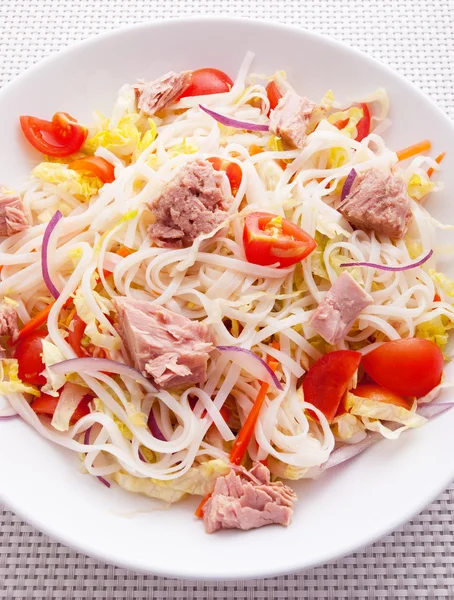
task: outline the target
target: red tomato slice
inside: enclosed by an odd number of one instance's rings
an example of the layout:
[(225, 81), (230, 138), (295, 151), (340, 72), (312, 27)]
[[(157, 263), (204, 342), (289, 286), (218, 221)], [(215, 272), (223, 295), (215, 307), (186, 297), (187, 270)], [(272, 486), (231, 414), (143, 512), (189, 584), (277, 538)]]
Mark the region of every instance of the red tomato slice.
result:
[(315, 249), (317, 243), (304, 230), (284, 218), (268, 213), (257, 212), (249, 214), (246, 218), (243, 233), (243, 241), (246, 258), (251, 263), (261, 265), (270, 265), (278, 263), (281, 268), (293, 265), (301, 261)]
[(351, 393), (359, 397), (377, 402), (387, 403), (402, 407), (410, 410), (412, 406), (412, 402), (408, 399), (402, 397), (382, 387), (375, 384), (359, 384)]
[[(52, 417), (55, 411), (59, 398), (47, 394), (43, 394), (31, 402), (31, 407), (36, 414), (43, 414)], [(70, 422), (73, 424), (86, 415), (90, 413), (89, 403), (92, 399), (92, 395), (85, 395), (81, 400), (74, 413)]]
[(45, 367), (42, 358), (42, 339), (48, 335), (46, 331), (40, 331), (38, 330), (31, 333), (17, 344), (14, 354), (14, 356), (18, 361), (18, 377), (25, 383), (36, 385), (44, 385), (47, 379), (41, 374)]
[(332, 352), (321, 357), (310, 369), (307, 373), (303, 381), (304, 401), (311, 403), (323, 413), (330, 423), (336, 415), (342, 399), (345, 393), (348, 389), (351, 381), (360, 364), (362, 355), (357, 352), (346, 350), (341, 350)]
[(270, 110), (274, 109), (277, 105), (280, 99), (284, 95), (280, 91), (275, 81), (270, 81), (266, 87), (267, 95), (270, 102)]
[(230, 183), (232, 195), (235, 196), (241, 183), (242, 179), (242, 170), (240, 166), (236, 163), (224, 160), (218, 157), (212, 157), (207, 159), (212, 165), (215, 170), (220, 171), (222, 170), (225, 171)]
[(104, 183), (112, 183), (115, 179), (115, 175), (114, 166), (102, 157), (92, 156), (90, 157), (80, 158), (70, 163), (69, 168), (77, 171), (86, 172), (99, 178)]
[(363, 111), (363, 116), (358, 123), (356, 127), (357, 131), (357, 135), (355, 139), (356, 141), (360, 141), (367, 136), (370, 132), (370, 121), (371, 123), (370, 112), (367, 103), (360, 103), (360, 107)]
[(412, 338), (387, 342), (363, 357), (362, 364), (366, 372), (376, 383), (401, 396), (420, 397), (424, 396), (440, 383), (443, 371), (443, 355), (439, 347), (432, 341), (421, 339)]
[(233, 82), (227, 74), (217, 69), (211, 68), (202, 68), (192, 72), (190, 84), (179, 98), (185, 97), (223, 93), (229, 91), (233, 85)]
[(85, 332), (86, 326), (85, 322), (76, 314), (75, 314), (69, 326), (67, 341), (78, 357), (89, 356), (89, 353), (84, 350), (81, 344), (81, 342)]
[(80, 150), (86, 139), (88, 134), (88, 130), (79, 124), (76, 120), (66, 113), (59, 112), (53, 116), (52, 121), (48, 121), (25, 115), (20, 117), (20, 122), (23, 133), (32, 146), (39, 151), (45, 154), (55, 157), (63, 157), (68, 156)]

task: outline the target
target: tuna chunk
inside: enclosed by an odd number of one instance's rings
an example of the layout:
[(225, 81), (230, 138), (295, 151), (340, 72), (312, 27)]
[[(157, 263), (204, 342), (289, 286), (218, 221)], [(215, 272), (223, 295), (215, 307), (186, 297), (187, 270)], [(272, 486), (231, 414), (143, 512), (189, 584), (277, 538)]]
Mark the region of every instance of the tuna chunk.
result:
[(310, 321), (310, 325), (330, 344), (336, 344), (340, 341), (347, 335), (353, 324), (363, 309), (373, 303), (373, 298), (360, 287), (349, 273), (343, 272), (325, 296), (313, 315)]
[[(4, 336), (8, 336), (11, 338), (12, 342), (16, 342), (19, 332), (17, 318), (17, 312), (14, 306), (10, 305), (3, 301), (0, 305), (0, 337)], [(4, 350), (0, 344), (0, 357), (4, 356)]]
[(292, 149), (303, 148), (305, 143), (307, 126), (315, 104), (306, 98), (298, 95), (292, 91), (287, 91), (285, 95), (280, 99), (275, 109), (271, 111), (270, 118), (270, 129), (272, 133), (280, 138), (285, 146)]
[(118, 313), (118, 330), (135, 368), (145, 376), (153, 379), (158, 386), (165, 388), (204, 382), (206, 378), (207, 361), (210, 353), (214, 348), (214, 335), (209, 327), (159, 306), (125, 297), (116, 297), (115, 302)]
[(350, 223), (363, 230), (371, 230), (389, 237), (399, 239), (403, 237), (406, 232), (408, 224), (412, 217), (409, 200), (404, 181), (398, 176), (374, 168), (366, 171), (355, 179), (351, 191), (338, 208), (341, 213)]
[(165, 187), (159, 198), (148, 205), (157, 220), (148, 229), (149, 236), (155, 244), (162, 247), (179, 248), (190, 246), (198, 235), (209, 233), (226, 219), (228, 206), (225, 201), (220, 188), (223, 175), (219, 172), (215, 171), (210, 162), (203, 160), (197, 160), (184, 166), (178, 173)]
[(289, 525), (293, 512), (293, 507), (297, 498), (295, 492), (282, 482), (270, 482), (270, 472), (264, 465), (258, 464), (249, 472), (241, 468), (231, 471), (225, 476), (217, 478), (212, 496), (205, 505), (203, 511), (203, 519), (207, 533), (212, 533), (220, 529), (238, 529), (247, 530), (273, 524)]
[(22, 231), (30, 226), (28, 219), (25, 213), (22, 201), (20, 196), (4, 194), (0, 191), (0, 236), (10, 236), (21, 231)]
[(166, 108), (177, 100), (189, 85), (191, 77), (191, 72), (187, 71), (176, 73), (172, 71), (155, 80), (148, 82), (139, 81), (135, 86), (135, 90), (138, 98), (138, 108), (148, 115), (152, 115)]

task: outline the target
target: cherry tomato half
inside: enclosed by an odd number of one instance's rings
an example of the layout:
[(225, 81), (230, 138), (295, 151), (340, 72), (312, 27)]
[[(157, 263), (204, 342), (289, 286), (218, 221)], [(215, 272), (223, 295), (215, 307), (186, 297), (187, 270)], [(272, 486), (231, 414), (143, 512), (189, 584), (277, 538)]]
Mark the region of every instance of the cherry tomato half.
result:
[(23, 133), (32, 146), (39, 151), (45, 154), (55, 157), (61, 157), (68, 156), (78, 151), (84, 143), (88, 134), (88, 130), (77, 122), (75, 119), (66, 113), (58, 112), (53, 116), (52, 121), (49, 121), (26, 115), (20, 117), (20, 122)]
[(283, 94), (280, 91), (275, 81), (271, 80), (266, 87), (267, 96), (270, 102), (270, 108), (271, 110), (275, 108)]
[(68, 165), (70, 169), (83, 172), (87, 172), (92, 175), (97, 177), (104, 183), (112, 183), (115, 179), (115, 174), (114, 165), (113, 165), (102, 157), (94, 156), (81, 158), (73, 161)]
[(241, 183), (242, 179), (242, 169), (237, 163), (225, 160), (218, 157), (213, 157), (207, 159), (212, 165), (215, 170), (219, 171), (224, 170), (229, 180), (231, 188), (232, 195), (235, 196)]
[(14, 354), (14, 356), (18, 361), (18, 377), (25, 383), (36, 385), (44, 385), (47, 379), (41, 374), (45, 368), (41, 355), (43, 350), (42, 343), (42, 339), (48, 335), (46, 331), (37, 330), (31, 333), (17, 344)]
[(217, 69), (211, 68), (202, 68), (192, 72), (191, 80), (188, 86), (180, 97), (181, 98), (185, 97), (223, 93), (229, 91), (233, 85), (233, 82), (227, 74)]
[(303, 382), (304, 400), (312, 404), (324, 414), (329, 422), (333, 420), (337, 413), (343, 397), (348, 388), (353, 377), (360, 364), (362, 355), (357, 352), (346, 350), (339, 350), (327, 354), (321, 357), (309, 370), (305, 376)]
[(394, 393), (406, 397), (421, 397), (427, 394), (440, 383), (443, 370), (443, 355), (439, 347), (432, 341), (421, 339), (412, 338), (392, 341), (385, 343), (363, 357), (362, 364), (366, 372), (375, 382)]
[[(59, 398), (46, 394), (42, 394), (41, 396), (33, 400), (31, 407), (36, 414), (43, 414), (52, 417), (57, 406)], [(89, 402), (93, 399), (91, 395), (84, 395), (71, 418), (70, 424), (73, 424), (86, 415), (90, 413)]]
[(360, 141), (367, 136), (370, 132), (370, 126), (371, 122), (370, 113), (367, 103), (362, 103), (358, 106), (363, 110), (363, 116), (360, 120), (356, 125), (357, 133), (355, 140)]
[(316, 247), (315, 241), (302, 229), (284, 218), (268, 213), (255, 212), (250, 214), (246, 218), (243, 233), (243, 241), (246, 258), (251, 263), (261, 265), (270, 265), (278, 263), (281, 268), (296, 264), (310, 254)]
[(356, 396), (376, 402), (380, 402), (402, 407), (406, 409), (410, 410), (412, 406), (412, 402), (408, 399), (398, 395), (378, 385), (363, 383), (365, 384), (360, 384), (351, 392)]
[(85, 322), (76, 314), (75, 314), (69, 326), (68, 330), (68, 334), (67, 341), (68, 343), (77, 355), (79, 357), (89, 356), (89, 353), (85, 351), (81, 344), (81, 342), (85, 332), (86, 326)]

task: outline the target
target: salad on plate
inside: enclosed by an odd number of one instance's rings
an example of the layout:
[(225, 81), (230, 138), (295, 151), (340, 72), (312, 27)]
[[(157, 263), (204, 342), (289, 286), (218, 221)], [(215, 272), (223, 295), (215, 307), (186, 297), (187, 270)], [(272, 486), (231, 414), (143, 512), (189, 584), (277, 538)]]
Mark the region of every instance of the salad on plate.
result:
[(452, 406), (434, 401), (445, 385), (444, 364), (450, 358), (448, 334), (454, 323), (454, 282), (437, 268), (436, 229), (452, 227), (436, 221), (424, 207), (427, 197), (442, 188), (438, 175), (444, 154), (433, 155), (429, 140), (395, 151), (385, 143), (389, 101), (384, 88), (360, 98), (339, 101), (330, 89), (321, 99), (309, 99), (280, 71), (270, 76), (251, 72), (252, 55), (248, 53), (234, 81), (225, 73), (213, 68), (167, 73), (155, 80), (141, 80), (121, 87), (110, 118), (96, 112), (92, 125), (82, 124), (66, 112), (56, 112), (51, 120), (23, 114), (18, 124), (28, 142), (41, 154), (28, 179), (15, 190), (0, 182), (0, 308), (2, 420), (20, 417), (50, 441), (76, 452), (83, 470), (108, 487), (115, 485), (171, 504), (189, 495), (200, 496), (196, 513), (209, 533), (228, 528), (249, 529), (269, 524), (289, 525), (297, 497), (290, 482), (315, 477), (355, 456), (382, 438), (393, 440)]

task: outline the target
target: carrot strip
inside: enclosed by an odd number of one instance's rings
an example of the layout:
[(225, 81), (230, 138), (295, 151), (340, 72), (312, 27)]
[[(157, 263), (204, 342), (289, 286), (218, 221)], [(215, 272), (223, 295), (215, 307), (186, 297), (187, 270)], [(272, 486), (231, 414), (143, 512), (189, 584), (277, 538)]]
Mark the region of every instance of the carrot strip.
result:
[[(255, 426), (269, 388), (269, 383), (262, 382), (254, 404), (245, 421), (232, 447), (230, 455), (230, 462), (233, 464), (240, 464), (244, 456), (253, 434)], [(194, 513), (196, 517), (203, 518), (203, 509), (212, 494), (210, 493), (205, 496), (202, 500)], [(275, 371), (279, 363), (273, 358), (268, 355), (267, 362), (271, 369)], [(272, 345), (275, 349), (279, 349), (280, 345), (277, 341), (273, 341)]]
[(431, 142), (428, 140), (423, 140), (423, 141), (403, 149), (397, 152), (396, 153), (399, 161), (405, 160), (416, 155), (431, 150)]
[[(42, 325), (47, 322), (48, 316), (52, 307), (56, 302), (55, 300), (45, 308), (29, 321), (24, 326), (19, 332), (17, 339), (17, 341), (20, 341)], [(62, 307), (65, 308), (72, 302), (71, 296)]]
[(249, 148), (249, 152), (250, 156), (253, 156), (260, 153), (264, 152), (264, 149), (258, 145), (252, 144)]
[[(439, 164), (441, 163), (447, 153), (443, 152), (435, 158), (435, 161)], [(434, 170), (431, 166), (431, 168), (429, 168), (427, 172), (427, 176), (430, 178), (434, 172)]]
[[(258, 418), (269, 388), (269, 384), (265, 382), (262, 382), (254, 404), (245, 421), (232, 447), (230, 454), (230, 462), (234, 464), (240, 464), (245, 454), (253, 434)], [(268, 355), (267, 360), (268, 364), (273, 371), (275, 371), (279, 363), (273, 358)], [(278, 342), (273, 342), (273, 347), (278, 348), (279, 346)]]
[(211, 497), (213, 495), (210, 493), (204, 496), (194, 513), (195, 516), (201, 519), (203, 518), (203, 509), (205, 505)]
[(121, 256), (122, 257), (126, 258), (128, 256), (132, 253), (132, 250), (131, 250), (125, 246), (121, 246), (116, 252), (116, 254)]

